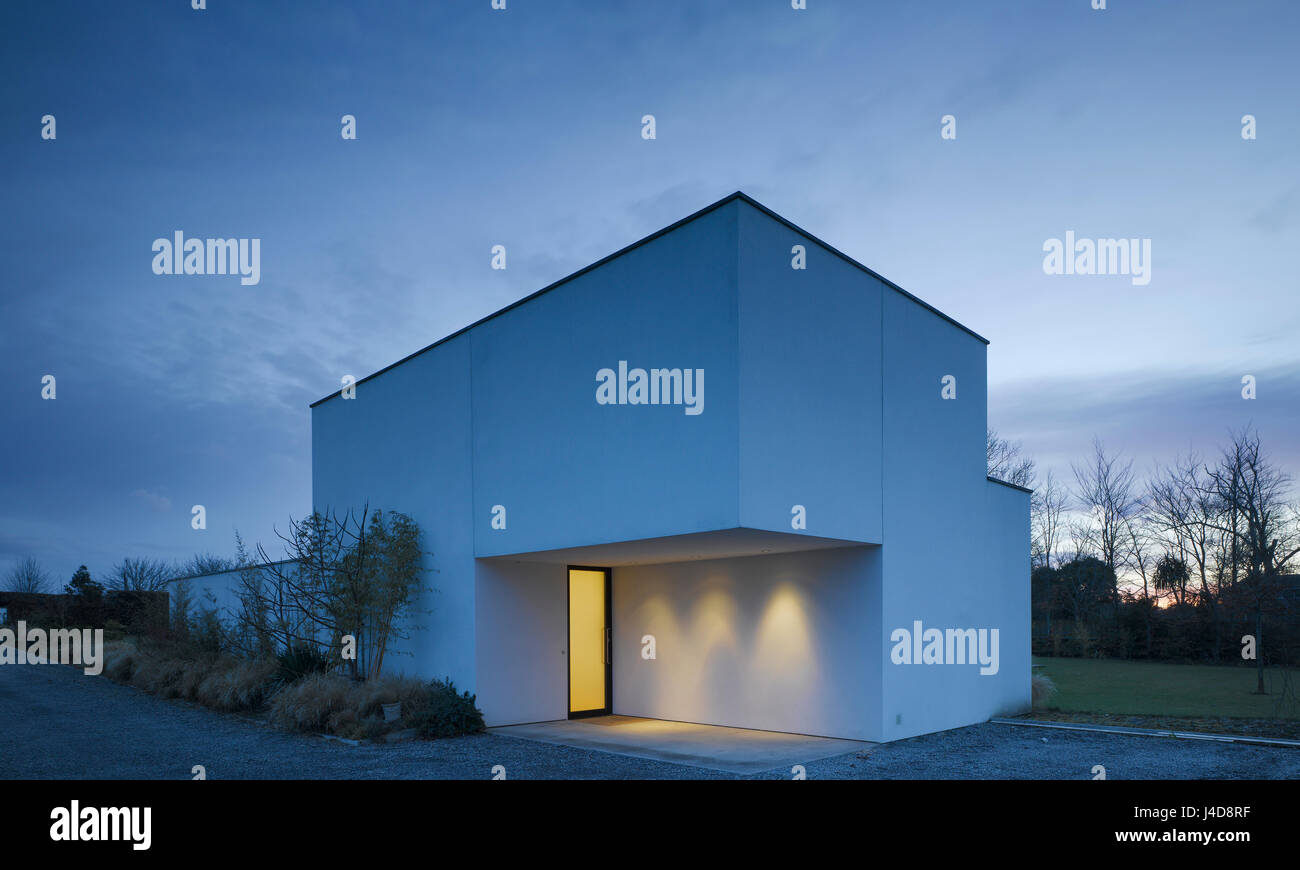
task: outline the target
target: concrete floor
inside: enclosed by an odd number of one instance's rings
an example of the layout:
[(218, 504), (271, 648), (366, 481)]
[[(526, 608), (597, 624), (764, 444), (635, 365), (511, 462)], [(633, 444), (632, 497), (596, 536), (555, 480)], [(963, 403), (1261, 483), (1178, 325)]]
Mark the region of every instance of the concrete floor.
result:
[(492, 728), (494, 734), (743, 774), (757, 773), (854, 752), (869, 752), (879, 744), (867, 742), (614, 715), (572, 720), (562, 720)]

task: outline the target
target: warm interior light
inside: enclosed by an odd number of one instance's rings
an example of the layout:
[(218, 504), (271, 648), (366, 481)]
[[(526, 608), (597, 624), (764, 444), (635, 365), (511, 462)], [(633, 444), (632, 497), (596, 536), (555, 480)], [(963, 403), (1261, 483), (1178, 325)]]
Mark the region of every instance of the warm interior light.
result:
[(569, 632), (570, 712), (576, 712), (601, 709), (606, 706), (604, 649), (605, 621), (605, 572), (579, 569), (569, 569)]
[(767, 602), (758, 626), (754, 665), (775, 686), (790, 681), (795, 684), (810, 677), (815, 671), (813, 640), (803, 597), (798, 587), (790, 583), (784, 583), (774, 589)]

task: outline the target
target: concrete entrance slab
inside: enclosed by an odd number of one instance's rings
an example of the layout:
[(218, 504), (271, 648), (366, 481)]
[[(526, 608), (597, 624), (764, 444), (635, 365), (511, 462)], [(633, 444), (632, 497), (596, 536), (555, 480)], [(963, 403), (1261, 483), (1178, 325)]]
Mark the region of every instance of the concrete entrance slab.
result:
[(491, 728), (495, 734), (743, 774), (751, 774), (853, 752), (869, 751), (879, 744), (868, 742), (615, 715), (573, 720), (562, 720)]

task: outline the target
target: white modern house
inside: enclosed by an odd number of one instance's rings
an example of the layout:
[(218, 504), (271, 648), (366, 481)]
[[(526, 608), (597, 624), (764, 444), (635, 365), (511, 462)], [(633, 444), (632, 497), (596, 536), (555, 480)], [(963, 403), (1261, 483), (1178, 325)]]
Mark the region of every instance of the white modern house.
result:
[(1030, 704), (1029, 492), (986, 478), (986, 340), (739, 192), (357, 382), (355, 399), (336, 393), (312, 405), (314, 507), (341, 510), (362, 505), (406, 512), (422, 526), (431, 586), (420, 621), (393, 666), (424, 677), (447, 676), (476, 694), (490, 726), (608, 713), (883, 742), (969, 724)]

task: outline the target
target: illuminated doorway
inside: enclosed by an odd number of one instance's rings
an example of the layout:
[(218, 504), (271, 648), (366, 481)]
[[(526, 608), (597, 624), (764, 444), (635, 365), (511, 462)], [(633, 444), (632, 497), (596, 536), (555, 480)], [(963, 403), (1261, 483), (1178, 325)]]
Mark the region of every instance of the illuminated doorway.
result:
[(611, 569), (570, 566), (568, 572), (569, 697), (569, 718), (609, 714), (611, 710), (612, 641), (610, 622)]

